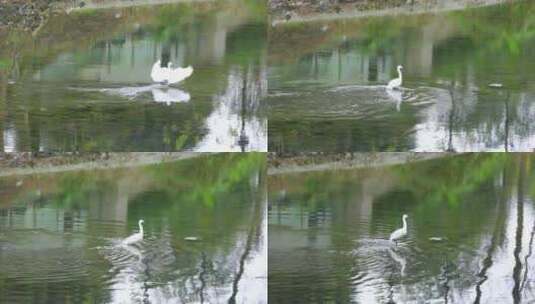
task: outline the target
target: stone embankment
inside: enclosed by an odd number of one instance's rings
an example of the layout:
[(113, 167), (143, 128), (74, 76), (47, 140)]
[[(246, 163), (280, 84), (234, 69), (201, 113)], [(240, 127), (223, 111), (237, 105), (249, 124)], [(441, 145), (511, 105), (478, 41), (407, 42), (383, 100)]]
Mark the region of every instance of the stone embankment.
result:
[(274, 153), (270, 153), (268, 159), (268, 174), (271, 175), (296, 173), (312, 171), (335, 170), (355, 169), (359, 168), (388, 166), (408, 163), (458, 155), (454, 153), (427, 153), (405, 152), (375, 153), (300, 153), (292, 155), (279, 155)]
[(274, 26), (280, 24), (297, 22), (329, 20), (335, 19), (360, 17), (381, 16), (400, 14), (417, 14), (456, 10), (500, 4), (501, 3), (509, 3), (515, 0), (268, 0), (271, 22)]

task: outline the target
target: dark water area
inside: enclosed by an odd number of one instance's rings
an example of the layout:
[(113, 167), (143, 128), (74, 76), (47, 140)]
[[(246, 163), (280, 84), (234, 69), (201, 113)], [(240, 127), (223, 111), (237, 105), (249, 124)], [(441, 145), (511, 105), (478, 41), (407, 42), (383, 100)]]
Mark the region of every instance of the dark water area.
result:
[[(265, 156), (252, 153), (203, 156), (195, 159), (141, 167), (107, 170), (87, 170), (64, 173), (0, 177), (0, 303), (233, 303), (267, 303), (267, 226), (265, 180)], [(123, 245), (121, 240), (138, 231), (138, 219), (144, 219), (144, 239), (130, 245)]]
[[(17, 33), (5, 34), (8, 45), (0, 57), (0, 134), (0, 151), (10, 152), (23, 151), (211, 151), (267, 151), (267, 119), (260, 101), (267, 92), (265, 57), (266, 34), (265, 9), (263, 5), (237, 0), (223, 3), (198, 3), (132, 7), (100, 10), (84, 10), (54, 17), (33, 37)], [(159, 59), (162, 66), (172, 63), (173, 68), (191, 66), (194, 73), (182, 82), (166, 85), (154, 82), (151, 76), (152, 67)]]
[[(404, 15), (283, 24), (270, 28), (268, 62), (269, 150), (278, 152), (317, 151), (333, 152), (360, 151), (434, 151), (532, 151), (535, 147), (533, 122), (535, 110), (535, 64), (532, 59), (535, 54), (535, 5), (528, 1), (516, 1), (509, 4), (435, 14)], [(391, 91), (384, 89), (389, 80), (397, 77), (396, 68), (399, 64), (404, 67), (402, 91)]]
[[(535, 157), (530, 154), (485, 153), (460, 155), (402, 165), (352, 170), (337, 170), (277, 175), (270, 175), (268, 179), (269, 283), (268, 298), (275, 303), (292, 303), (296, 300), (309, 303), (530, 303), (535, 300), (533, 243), (535, 232)], [(402, 226), (402, 214), (407, 214), (407, 236), (396, 245), (388, 240), (391, 233)]]

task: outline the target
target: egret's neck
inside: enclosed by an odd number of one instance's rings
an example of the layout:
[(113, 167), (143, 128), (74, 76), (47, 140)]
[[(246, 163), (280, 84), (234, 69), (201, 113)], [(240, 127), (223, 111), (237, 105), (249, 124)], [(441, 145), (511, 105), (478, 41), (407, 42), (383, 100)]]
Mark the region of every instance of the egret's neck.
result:
[(142, 223), (139, 223), (139, 232), (142, 236), (143, 234), (143, 227)]
[(400, 80), (401, 82), (403, 78), (401, 69), (398, 69), (398, 76)]
[(403, 218), (403, 230), (407, 230), (407, 225), (406, 218)]

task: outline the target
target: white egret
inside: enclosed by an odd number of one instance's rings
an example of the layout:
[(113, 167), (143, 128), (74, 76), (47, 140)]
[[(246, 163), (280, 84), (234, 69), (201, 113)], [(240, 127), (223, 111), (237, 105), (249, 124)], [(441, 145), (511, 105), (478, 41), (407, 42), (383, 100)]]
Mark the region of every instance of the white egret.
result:
[(122, 244), (125, 245), (129, 245), (137, 242), (142, 240), (143, 238), (143, 228), (144, 220), (142, 219), (140, 219), (138, 223), (139, 227), (139, 232), (137, 233), (135, 233), (122, 241)]
[(399, 65), (397, 66), (398, 78), (392, 79), (387, 85), (387, 89), (397, 89), (401, 87), (403, 78), (402, 75), (403, 66)]
[(401, 238), (405, 237), (407, 234), (407, 223), (406, 221), (408, 217), (407, 213), (402, 216), (403, 226), (403, 227), (394, 231), (390, 236), (389, 240), (393, 242), (397, 245), (397, 241)]
[(171, 62), (168, 63), (167, 67), (161, 67), (161, 62), (159, 59), (155, 64), (154, 62), (151, 72), (151, 77), (154, 82), (162, 83), (167, 84), (172, 84), (177, 83), (189, 77), (193, 72), (193, 67), (189, 66), (185, 68), (177, 67), (179, 68), (173, 68)]

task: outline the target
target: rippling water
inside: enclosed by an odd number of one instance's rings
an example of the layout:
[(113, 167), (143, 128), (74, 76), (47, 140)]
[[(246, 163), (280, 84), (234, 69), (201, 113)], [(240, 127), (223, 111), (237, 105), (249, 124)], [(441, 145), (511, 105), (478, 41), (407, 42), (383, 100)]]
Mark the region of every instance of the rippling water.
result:
[[(461, 155), (411, 164), (371, 169), (335, 170), (269, 176), (269, 300), (278, 303), (294, 303), (301, 300), (310, 303), (338, 302), (346, 303), (529, 303), (535, 300), (533, 244), (535, 229), (534, 187), (535, 177), (534, 156), (526, 154), (512, 155), (492, 153)], [(408, 214), (408, 237), (394, 247), (388, 240), (390, 233), (401, 226), (401, 214)]]
[[(0, 303), (62, 303), (66, 302), (117, 303), (217, 303), (236, 301), (235, 303), (267, 303), (267, 220), (265, 210), (266, 199), (262, 169), (264, 160), (262, 155), (241, 155), (211, 155), (213, 156), (137, 168), (72, 172), (47, 175), (31, 175), (0, 178)], [(145, 220), (143, 241), (128, 246), (122, 245), (121, 240), (139, 230), (137, 223), (140, 218)], [(185, 240), (190, 236), (197, 240)]]
[[(218, 5), (213, 2), (130, 7), (114, 9), (75, 11), (66, 16), (53, 17), (38, 33), (36, 37), (18, 33), (0, 33), (0, 38), (9, 42), (0, 53), (0, 151), (144, 151), (267, 151), (267, 119), (260, 101), (267, 92), (265, 57), (265, 17), (262, 4), (252, 4), (237, 0)], [(169, 61), (176, 67), (191, 65), (194, 70), (192, 76), (182, 82), (168, 86), (152, 83), (151, 68), (158, 59), (166, 66)]]
[[(535, 146), (535, 130), (531, 123), (535, 113), (534, 100), (535, 67), (531, 55), (535, 47), (534, 4), (528, 1), (517, 1), (511, 4), (447, 13), (349, 19), (330, 21), (307, 22), (301, 25), (280, 23), (270, 29), (268, 89), (267, 103), (269, 107), (269, 150), (282, 152), (309, 151), (506, 151), (531, 151)], [(389, 92), (384, 88), (390, 79), (397, 77), (395, 69), (397, 65), (404, 65), (404, 92)], [(498, 88), (488, 86), (492, 84), (501, 84)]]

